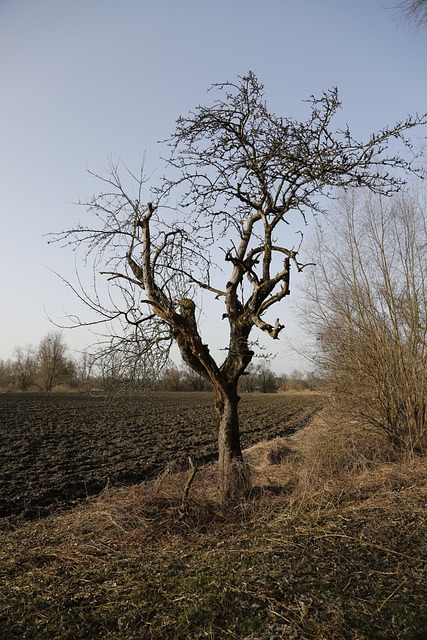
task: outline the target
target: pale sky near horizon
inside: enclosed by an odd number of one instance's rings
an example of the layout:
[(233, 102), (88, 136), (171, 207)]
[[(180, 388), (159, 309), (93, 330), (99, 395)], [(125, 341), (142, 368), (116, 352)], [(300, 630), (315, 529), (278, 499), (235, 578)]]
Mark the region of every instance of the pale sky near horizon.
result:
[[(252, 69), (264, 85), (268, 105), (280, 115), (304, 119), (307, 114), (303, 100), (337, 85), (343, 104), (341, 116), (357, 138), (366, 139), (373, 131), (413, 114), (427, 111), (426, 61), (427, 55), (427, 29), (414, 32), (397, 17), (394, 0), (263, 0), (120, 0), (0, 0), (0, 193), (1, 233), (0, 237), (1, 303), (0, 360), (12, 357), (14, 347), (37, 343), (54, 328), (48, 317), (62, 324), (65, 315), (82, 312), (77, 300), (53, 272), (73, 280), (75, 263), (72, 251), (48, 244), (45, 234), (72, 226), (85, 214), (74, 203), (97, 192), (99, 184), (86, 171), (103, 172), (110, 156), (137, 170), (145, 152), (150, 171), (163, 166), (158, 157), (164, 152), (156, 143), (173, 132), (175, 119), (205, 101), (210, 84), (234, 79)], [(289, 342), (299, 339), (297, 324), (291, 320), (290, 311), (284, 303), (280, 314), (289, 329), (288, 337), (272, 345), (279, 352), (273, 368), (284, 373), (301, 364), (298, 357), (289, 351)], [(63, 332), (71, 353), (95, 341), (85, 330)]]

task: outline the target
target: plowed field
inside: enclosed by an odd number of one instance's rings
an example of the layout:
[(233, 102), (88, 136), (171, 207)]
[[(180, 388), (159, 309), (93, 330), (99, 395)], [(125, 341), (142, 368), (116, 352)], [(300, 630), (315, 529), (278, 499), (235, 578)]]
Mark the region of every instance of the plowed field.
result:
[[(17, 516), (28, 518), (43, 516), (60, 507), (68, 507), (108, 486), (138, 482), (162, 471), (169, 462), (184, 463), (190, 454), (200, 463), (213, 459), (216, 454), (213, 402), (211, 394), (195, 393), (148, 393), (132, 396), (100, 397), (75, 394), (0, 394), (0, 517)], [(320, 403), (318, 397), (307, 394), (295, 395), (257, 395), (244, 396), (240, 404), (242, 443), (245, 448), (261, 440), (291, 433), (305, 424)]]

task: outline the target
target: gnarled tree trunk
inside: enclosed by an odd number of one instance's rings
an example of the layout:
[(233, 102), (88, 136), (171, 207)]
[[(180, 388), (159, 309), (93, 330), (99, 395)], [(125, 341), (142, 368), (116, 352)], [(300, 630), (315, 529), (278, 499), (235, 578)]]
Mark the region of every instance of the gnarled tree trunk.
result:
[(239, 397), (237, 391), (237, 384), (229, 384), (224, 388), (218, 386), (215, 390), (215, 405), (217, 418), (219, 479), (221, 498), (224, 502), (239, 498), (246, 492), (250, 485), (249, 472), (244, 463), (240, 441), (240, 436), (238, 410)]

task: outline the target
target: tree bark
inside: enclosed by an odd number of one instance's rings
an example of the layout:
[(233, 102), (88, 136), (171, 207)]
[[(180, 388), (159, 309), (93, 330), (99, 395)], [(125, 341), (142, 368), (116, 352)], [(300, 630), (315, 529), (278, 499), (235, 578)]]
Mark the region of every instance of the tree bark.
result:
[(238, 413), (238, 404), (240, 399), (237, 392), (237, 384), (215, 389), (215, 402), (218, 430), (218, 457), (220, 492), (222, 501), (226, 502), (241, 497), (249, 487), (249, 474), (244, 462), (240, 442), (239, 420)]

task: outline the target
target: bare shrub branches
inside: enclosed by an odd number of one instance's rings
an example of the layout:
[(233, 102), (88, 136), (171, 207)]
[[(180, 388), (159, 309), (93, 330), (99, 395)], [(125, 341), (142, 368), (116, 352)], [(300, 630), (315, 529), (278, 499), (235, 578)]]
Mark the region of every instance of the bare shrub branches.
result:
[(361, 201), (351, 194), (341, 200), (341, 219), (333, 218), (334, 231), (318, 235), (319, 267), (321, 271), (312, 282), (311, 295), (319, 306), (313, 321), (321, 349), (320, 360), (329, 379), (336, 407), (345, 416), (354, 418), (385, 433), (395, 449), (409, 453), (425, 451), (427, 440), (427, 284), (425, 270), (427, 255), (427, 232), (424, 206), (414, 196), (402, 195), (387, 203), (380, 198), (367, 198)]

